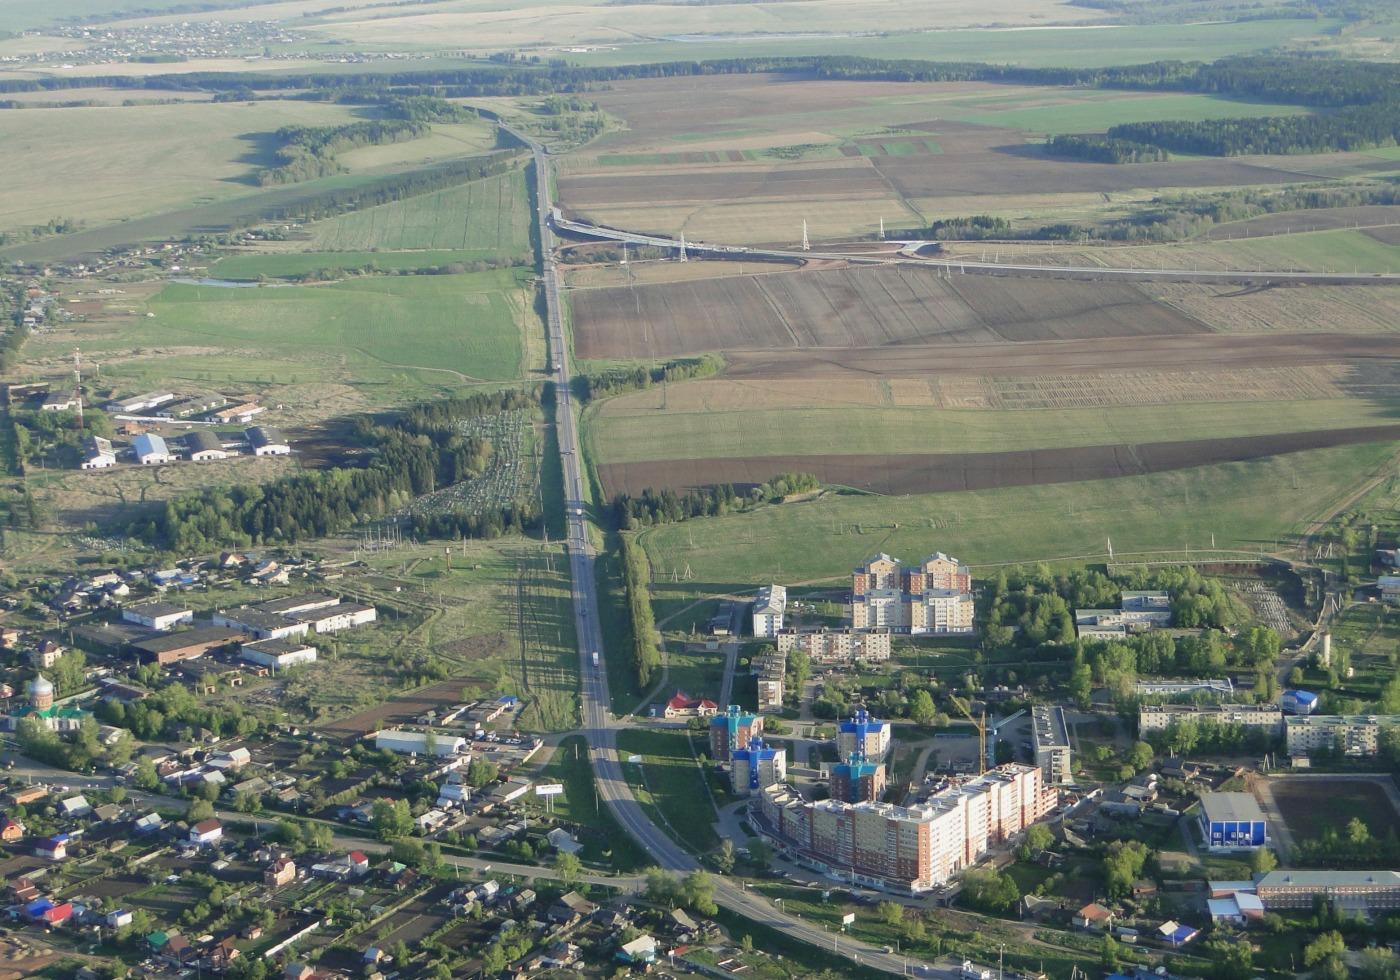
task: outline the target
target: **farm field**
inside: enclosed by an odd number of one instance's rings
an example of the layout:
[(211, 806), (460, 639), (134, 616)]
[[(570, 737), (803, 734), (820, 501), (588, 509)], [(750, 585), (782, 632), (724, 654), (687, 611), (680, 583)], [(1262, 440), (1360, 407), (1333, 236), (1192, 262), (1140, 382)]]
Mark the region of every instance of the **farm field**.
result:
[(515, 171), (316, 222), (307, 228), (306, 247), (327, 251), (431, 249), (473, 250), (507, 256), (522, 255), (529, 251), (531, 214), (522, 170)]
[(732, 455), (703, 459), (653, 459), (645, 462), (602, 464), (597, 473), (609, 495), (626, 492), (635, 496), (649, 488), (682, 491), (714, 484), (732, 484), (744, 490), (785, 472), (813, 472), (824, 484), (889, 495), (985, 490), (1143, 475), (1225, 462), (1248, 460), (1327, 447), (1400, 439), (1400, 424), (1206, 439), (1103, 444), (993, 452), (931, 452), (739, 456)]
[(833, 270), (706, 280), (672, 284), (573, 290), (569, 295), (575, 318), (576, 354), (585, 359), (642, 359), (729, 349), (860, 348), (917, 343), (987, 344), (995, 342), (1202, 333), (1206, 326), (1152, 300), (1135, 285), (961, 276), (941, 279), (936, 270), (901, 267)]
[[(1380, 229), (1400, 225), (1400, 205), (1374, 205), (1366, 206), (1300, 210), (1266, 215), (1246, 220), (1220, 223), (1209, 230), (1202, 238), (1209, 239), (1233, 239), (1270, 236), (1294, 232), (1325, 231), (1351, 228)], [(1370, 156), (1382, 156), (1384, 149), (1367, 151)]]
[(350, 380), (371, 380), (405, 370), (443, 373), (458, 381), (513, 380), (521, 375), (522, 342), (519, 325), (520, 273), (508, 270), (453, 276), (360, 279), (322, 286), (239, 289), (172, 284), (146, 304), (156, 317), (139, 321), (122, 338), (122, 343), (263, 350), (274, 358), (306, 364), (308, 371), (328, 363)]
[(968, 492), (891, 497), (827, 494), (820, 499), (648, 529), (640, 534), (660, 582), (689, 566), (693, 587), (711, 592), (767, 581), (799, 582), (837, 576), (874, 552), (922, 554), (941, 549), (975, 565), (1103, 555), (1109, 537), (1116, 554), (1208, 548), (1213, 534), (1217, 548), (1258, 552), (1283, 547), (1304, 524), (1396, 456), (1396, 443), (1368, 443), (1124, 478)]
[[(833, 405), (818, 396), (805, 408), (723, 411), (715, 407), (692, 411), (656, 410), (656, 391), (606, 401), (588, 423), (591, 454), (604, 465), (655, 459), (704, 459), (708, 457), (819, 456), (855, 452), (870, 454), (989, 452), (1093, 445), (1100, 442), (1153, 443), (1167, 438), (1201, 440), (1370, 425), (1391, 426), (1400, 418), (1400, 399), (1370, 402), (1352, 399), (1236, 402), (1205, 407), (1194, 403), (1085, 409), (997, 410), (988, 411), (929, 408), (858, 408)], [(724, 391), (725, 382), (696, 382)], [(715, 403), (726, 400), (718, 391)]]
[[(0, 193), (0, 212), (8, 229), (66, 217), (97, 225), (195, 204), (253, 195), (257, 190), (251, 176), (269, 163), (272, 131), (287, 125), (339, 125), (365, 117), (362, 113), (340, 105), (289, 100), (248, 103), (186, 104), (80, 108), (34, 108), (11, 111), (5, 115), (7, 150), (27, 160)], [(367, 161), (359, 171), (424, 159), (423, 154), (446, 155), (446, 149), (431, 138), (378, 148), (394, 152)], [(464, 155), (472, 146), (487, 147), (494, 138), (488, 123), (453, 124), (466, 139), (454, 155)]]

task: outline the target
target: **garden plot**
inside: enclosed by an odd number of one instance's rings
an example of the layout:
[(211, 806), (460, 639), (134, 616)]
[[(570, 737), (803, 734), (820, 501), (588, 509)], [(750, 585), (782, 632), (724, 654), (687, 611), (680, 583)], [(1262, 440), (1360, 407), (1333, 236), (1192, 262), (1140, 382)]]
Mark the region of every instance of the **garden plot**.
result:
[(465, 481), (420, 497), (402, 511), (399, 516), (429, 517), (440, 514), (461, 513), (473, 516), (497, 511), (520, 500), (533, 483), (533, 468), (526, 458), (530, 440), (531, 420), (529, 410), (520, 409), (457, 421), (458, 428), (463, 435), (488, 440), (494, 449), (485, 471), (475, 479)]

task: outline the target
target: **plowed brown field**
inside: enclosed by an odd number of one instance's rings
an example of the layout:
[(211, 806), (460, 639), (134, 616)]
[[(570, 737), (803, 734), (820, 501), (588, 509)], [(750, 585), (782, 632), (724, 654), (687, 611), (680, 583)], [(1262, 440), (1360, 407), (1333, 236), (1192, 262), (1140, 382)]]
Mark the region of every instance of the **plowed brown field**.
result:
[(939, 277), (935, 271), (900, 267), (784, 273), (668, 284), (574, 290), (570, 293), (578, 355), (590, 359), (640, 359), (719, 350), (875, 348), (914, 343), (968, 344), (1205, 333), (1206, 327), (1182, 313), (1153, 301), (1131, 284), (1008, 279), (970, 276)]
[(728, 483), (738, 487), (753, 486), (783, 472), (814, 472), (822, 482), (891, 495), (947, 492), (1106, 479), (1252, 459), (1312, 449), (1400, 439), (1400, 425), (1290, 433), (1245, 438), (1089, 446), (1064, 449), (1009, 452), (887, 455), (788, 456), (653, 461), (602, 465), (599, 474), (609, 497), (624, 492), (636, 495), (648, 488), (682, 491), (695, 487)]

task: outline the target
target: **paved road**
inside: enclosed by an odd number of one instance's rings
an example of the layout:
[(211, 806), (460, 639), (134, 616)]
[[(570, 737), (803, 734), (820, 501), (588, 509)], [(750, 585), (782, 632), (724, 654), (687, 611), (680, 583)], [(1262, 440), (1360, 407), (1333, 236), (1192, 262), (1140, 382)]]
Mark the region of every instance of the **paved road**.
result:
[(1273, 271), (1226, 271), (996, 263), (916, 257), (909, 249), (882, 254), (791, 250), (692, 242), (604, 227), (566, 219), (555, 209), (549, 214), (555, 229), (593, 239), (670, 249), (685, 248), (688, 253), (701, 253), (723, 257), (752, 256), (785, 259), (816, 259), (841, 261), (856, 265), (881, 265), (896, 264), (925, 266), (947, 273), (1033, 277), (1136, 281), (1167, 281), (1242, 284), (1309, 284), (1318, 285), (1391, 284), (1400, 283), (1400, 274)]
[[(594, 554), (584, 510), (585, 497), (576, 418), (570, 391), (570, 359), (564, 333), (552, 234), (548, 153), (519, 133), (515, 134), (532, 147), (547, 310), (547, 328), (552, 382), (555, 387), (557, 436), (562, 462), (573, 599), (581, 665), (582, 720), (599, 794), (621, 826), (662, 869), (683, 873), (699, 868), (698, 862), (650, 819), (634, 797), (624, 775), (616, 740), (617, 722), (612, 718), (602, 639), (599, 627)], [(836, 945), (830, 932), (786, 913), (732, 880), (716, 877), (715, 899), (722, 907), (780, 931), (792, 938), (836, 951), (854, 961), (900, 975), (923, 965), (864, 944), (842, 940)]]

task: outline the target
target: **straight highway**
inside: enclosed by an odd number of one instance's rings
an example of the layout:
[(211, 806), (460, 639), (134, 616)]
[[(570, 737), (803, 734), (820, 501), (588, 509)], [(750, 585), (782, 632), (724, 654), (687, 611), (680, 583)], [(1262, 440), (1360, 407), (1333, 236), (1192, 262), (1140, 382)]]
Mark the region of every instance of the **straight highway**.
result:
[[(571, 390), (570, 356), (564, 329), (551, 220), (552, 211), (548, 152), (543, 146), (515, 132), (532, 149), (551, 379), (555, 395), (555, 423), (563, 473), (563, 489), (575, 621), (580, 657), (582, 725), (600, 798), (620, 825), (663, 870), (685, 873), (699, 868), (699, 862), (652, 821), (633, 794), (624, 773), (616, 736), (618, 724), (611, 715), (604, 644), (599, 624), (594, 549), (589, 536), (583, 466), (579, 452), (578, 426)], [(767, 899), (724, 877), (715, 877), (715, 899), (718, 905), (797, 940), (833, 951), (861, 964), (894, 974), (934, 975), (934, 968), (859, 942), (844, 939), (810, 922), (787, 914)]]

